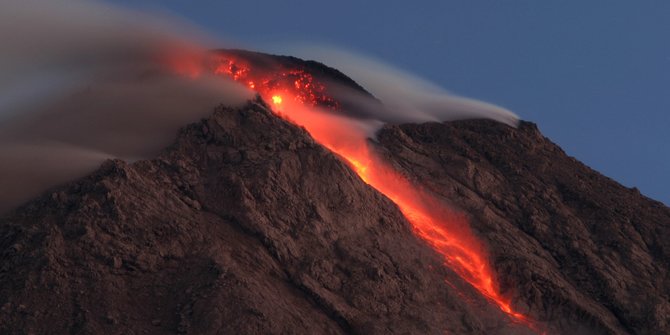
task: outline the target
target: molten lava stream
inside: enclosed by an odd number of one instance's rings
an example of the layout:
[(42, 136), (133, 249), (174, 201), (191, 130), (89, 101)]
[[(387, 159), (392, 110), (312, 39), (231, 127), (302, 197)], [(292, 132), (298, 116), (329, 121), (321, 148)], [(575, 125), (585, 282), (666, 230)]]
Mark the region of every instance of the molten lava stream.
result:
[(493, 272), (488, 263), (479, 242), (469, 230), (465, 218), (449, 210), (434, 197), (418, 189), (369, 150), (364, 130), (353, 121), (311, 108), (298, 103), (291, 104), (286, 92), (282, 92), (283, 98), (277, 94), (271, 94), (275, 112), (280, 116), (305, 128), (316, 141), (348, 161), (361, 179), (394, 202), (411, 224), (416, 234), (425, 241), (444, 258), (445, 263), (460, 276), (512, 318), (516, 322), (523, 324), (534, 330), (537, 329), (527, 317), (513, 310), (509, 300), (503, 298), (494, 285)]
[(417, 236), (423, 239), (438, 253), (443, 257), (445, 264), (510, 317), (514, 322), (522, 324), (535, 331), (539, 331), (537, 326), (524, 315), (513, 310), (510, 301), (501, 296), (494, 284), (493, 272), (488, 263), (485, 252), (477, 238), (470, 232), (465, 218), (451, 211), (438, 200), (429, 194), (417, 188), (380, 158), (369, 150), (367, 139), (369, 130), (364, 123), (314, 107), (319, 104), (337, 106), (336, 102), (325, 94), (325, 87), (314, 80), (309, 73), (296, 70), (278, 71), (274, 73), (256, 73), (247, 63), (227, 57), (223, 59), (214, 72), (218, 74), (226, 75), (259, 93), (265, 101), (273, 102), (273, 111), (279, 116), (306, 129), (315, 140), (347, 161), (362, 180), (393, 201), (411, 224)]

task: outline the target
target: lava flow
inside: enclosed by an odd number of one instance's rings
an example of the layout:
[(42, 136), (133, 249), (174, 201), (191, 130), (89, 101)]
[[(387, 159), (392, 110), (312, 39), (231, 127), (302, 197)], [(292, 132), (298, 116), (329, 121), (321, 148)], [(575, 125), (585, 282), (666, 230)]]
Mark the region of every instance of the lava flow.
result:
[(255, 69), (250, 62), (233, 55), (222, 54), (217, 56), (217, 62), (214, 68), (214, 73), (228, 76), (254, 90), (266, 101), (272, 101), (274, 112), (281, 117), (305, 128), (315, 140), (347, 161), (362, 180), (383, 194), (395, 203), (412, 226), (416, 235), (424, 240), (443, 257), (445, 264), (510, 317), (515, 322), (525, 325), (534, 331), (538, 329), (526, 316), (514, 310), (509, 300), (502, 296), (495, 285), (493, 273), (481, 244), (468, 228), (466, 218), (450, 210), (434, 197), (418, 188), (391, 167), (370, 149), (364, 128), (354, 120), (340, 116), (327, 110), (340, 108), (337, 101), (327, 95), (325, 86), (317, 81), (311, 74), (304, 70), (284, 68), (277, 64), (274, 69)]

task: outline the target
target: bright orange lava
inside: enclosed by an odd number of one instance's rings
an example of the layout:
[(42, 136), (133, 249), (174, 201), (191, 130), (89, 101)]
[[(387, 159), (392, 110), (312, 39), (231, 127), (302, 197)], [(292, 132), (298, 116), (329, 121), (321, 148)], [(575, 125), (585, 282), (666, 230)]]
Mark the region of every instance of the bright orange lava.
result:
[(325, 87), (314, 79), (311, 74), (301, 70), (291, 69), (281, 69), (277, 72), (254, 72), (248, 62), (231, 55), (220, 57), (214, 73), (226, 75), (256, 91), (267, 101), (272, 101), (278, 115), (305, 128), (315, 140), (347, 161), (362, 180), (386, 196), (396, 204), (412, 226), (416, 235), (423, 239), (438, 253), (443, 257), (445, 264), (488, 299), (495, 304), (514, 321), (537, 331), (537, 326), (525, 316), (513, 309), (509, 300), (501, 295), (495, 284), (493, 271), (487, 261), (486, 253), (480, 242), (469, 229), (465, 217), (450, 210), (438, 199), (414, 185), (402, 175), (398, 173), (370, 149), (366, 140), (367, 136), (355, 122), (328, 112), (327, 108), (337, 108), (339, 104), (326, 94)]

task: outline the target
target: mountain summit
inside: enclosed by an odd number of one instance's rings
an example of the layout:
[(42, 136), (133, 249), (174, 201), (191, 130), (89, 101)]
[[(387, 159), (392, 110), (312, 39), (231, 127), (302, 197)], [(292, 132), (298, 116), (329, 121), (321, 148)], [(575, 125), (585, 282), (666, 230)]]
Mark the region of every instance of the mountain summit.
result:
[[(657, 334), (670, 332), (670, 209), (586, 167), (543, 136), (534, 124), (522, 121), (517, 128), (488, 120), (473, 120), (385, 125), (365, 144), (412, 187), (461, 213), (469, 224), (468, 230), (486, 252), (486, 265), (493, 272), (495, 293), (509, 302), (510, 311), (473, 284), (468, 275), (425, 238), (405, 207), (372, 183), (355, 163), (283, 114), (276, 113), (278, 101), (262, 94), (242, 107), (219, 106), (210, 117), (183, 127), (172, 144), (155, 158), (130, 163), (111, 159), (87, 177), (55, 188), (0, 217), (0, 333), (50, 333), (315, 334), (536, 334)], [(368, 110), (381, 103), (343, 74), (316, 62), (236, 51), (235, 55), (300, 71), (263, 83), (274, 90), (287, 78), (298, 88), (329, 81), (368, 97)], [(320, 88), (299, 98), (335, 112), (351, 110), (354, 103)], [(229, 63), (221, 72), (234, 76), (240, 68)], [(253, 88), (260, 82), (246, 81)]]

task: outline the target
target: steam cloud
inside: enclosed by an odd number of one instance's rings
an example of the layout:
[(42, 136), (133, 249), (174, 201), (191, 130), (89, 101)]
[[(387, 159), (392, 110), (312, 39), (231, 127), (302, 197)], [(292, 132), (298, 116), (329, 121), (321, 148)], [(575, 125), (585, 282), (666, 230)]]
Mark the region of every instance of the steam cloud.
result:
[(204, 75), (194, 79), (167, 72), (161, 62), (168, 62), (184, 53), (191, 58), (206, 51), (193, 42), (206, 40), (196, 30), (174, 19), (130, 11), (95, 1), (59, 0), (4, 0), (0, 5), (0, 42), (4, 50), (0, 55), (0, 213), (38, 194), (48, 188), (91, 172), (105, 159), (116, 157), (131, 160), (148, 157), (170, 143), (179, 127), (208, 115), (217, 104), (237, 105), (252, 97), (251, 93), (225, 79)]

